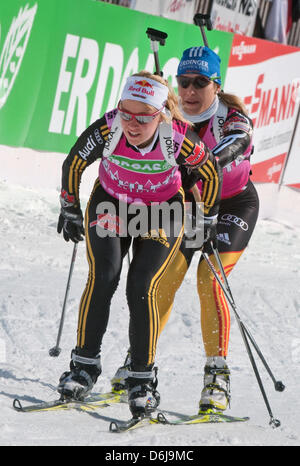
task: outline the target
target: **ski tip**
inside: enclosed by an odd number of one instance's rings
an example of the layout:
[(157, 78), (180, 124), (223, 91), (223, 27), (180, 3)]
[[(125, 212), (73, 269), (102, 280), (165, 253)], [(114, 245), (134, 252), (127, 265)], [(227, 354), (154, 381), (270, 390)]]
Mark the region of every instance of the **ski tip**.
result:
[(161, 412), (160, 411), (157, 415), (157, 421), (160, 423), (164, 424), (168, 424), (169, 422), (165, 415)]
[(117, 422), (113, 421), (110, 423), (109, 430), (109, 431), (114, 433), (118, 433), (120, 432), (120, 428)]
[(132, 417), (129, 421), (120, 423), (113, 421), (110, 424), (109, 431), (115, 433), (127, 432), (138, 427), (144, 426), (152, 421), (152, 418), (147, 416), (141, 416), (137, 417)]
[(23, 407), (19, 399), (18, 400), (17, 398), (13, 400), (13, 408), (17, 411), (23, 411)]

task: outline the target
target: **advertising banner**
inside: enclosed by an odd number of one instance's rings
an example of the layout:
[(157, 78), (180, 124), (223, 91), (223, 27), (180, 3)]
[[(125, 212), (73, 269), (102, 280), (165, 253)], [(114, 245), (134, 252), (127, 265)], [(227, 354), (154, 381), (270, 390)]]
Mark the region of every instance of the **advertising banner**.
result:
[(211, 12), (211, 18), (214, 29), (241, 34), (243, 35), (252, 36), (254, 30), (258, 6), (258, 0), (213, 0)]
[[(159, 48), (160, 63), (165, 76), (175, 88), (178, 63), (184, 49), (203, 44), (199, 28), (193, 25), (149, 15), (122, 7), (92, 0), (12, 0), (0, 3), (0, 145), (27, 147), (40, 150), (67, 153), (83, 130), (106, 111), (112, 109), (117, 105), (124, 82), (128, 76), (142, 69), (154, 71), (154, 60), (146, 30), (148, 26), (168, 33), (166, 45)], [(222, 61), (221, 74), (224, 83), (233, 35), (219, 31), (208, 32), (209, 45), (220, 54)]]
[(297, 96), (300, 83), (299, 75), (300, 49), (263, 40), (236, 35), (235, 34), (225, 84), (225, 91), (234, 93), (241, 97), (246, 105), (254, 124), (254, 143), (255, 149), (252, 157), (253, 181), (265, 183), (272, 182), (278, 183), (281, 175), (289, 148), (292, 136), (299, 105), (299, 100)]
[(186, 22), (192, 24), (195, 11), (196, 3), (194, 0), (146, 0), (133, 0), (129, 6), (137, 10), (154, 15), (161, 16), (178, 21)]
[[(300, 189), (300, 111), (299, 109), (297, 124), (294, 131), (293, 138), (291, 144), (287, 162), (284, 172), (282, 177), (281, 184), (289, 186), (293, 188)], [(299, 92), (298, 94), (298, 100), (299, 98)]]

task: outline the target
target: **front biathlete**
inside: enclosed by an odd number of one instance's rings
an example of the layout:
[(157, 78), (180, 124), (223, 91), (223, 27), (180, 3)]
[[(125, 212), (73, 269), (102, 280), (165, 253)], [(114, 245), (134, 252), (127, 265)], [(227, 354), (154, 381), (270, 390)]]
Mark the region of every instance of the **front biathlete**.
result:
[[(218, 161), (219, 166), (223, 168), (223, 182), (219, 212), (216, 225), (217, 245), (223, 267), (227, 276), (235, 266), (248, 244), (255, 227), (258, 215), (259, 201), (256, 190), (250, 179), (251, 170), (250, 157), (253, 150), (252, 140), (253, 126), (244, 106), (238, 97), (221, 92), (220, 57), (207, 47), (193, 47), (184, 51), (182, 58), (179, 64), (177, 78), (182, 114), (194, 124), (194, 130), (205, 143)], [(204, 386), (199, 404), (200, 412), (208, 409), (225, 410), (228, 406), (230, 398), (229, 381), (230, 372), (226, 360), (230, 330), (230, 313), (226, 299), (221, 289), (203, 257), (200, 255), (197, 273), (197, 286), (201, 310), (201, 328), (206, 360), (204, 371)], [(181, 244), (180, 249), (169, 269), (161, 285), (163, 299), (161, 305), (161, 327), (166, 323), (173, 304), (175, 293), (182, 283), (195, 252), (184, 239)], [(186, 201), (194, 203), (194, 195), (189, 191), (194, 181), (185, 168), (181, 166), (183, 185), (186, 192)], [(119, 369), (112, 380), (113, 386), (123, 387), (128, 357), (124, 367)], [(207, 241), (204, 247), (215, 267), (219, 271), (212, 249)], [(200, 180), (197, 184), (200, 193), (205, 194), (205, 187)]]
[[(192, 132), (178, 110), (176, 96), (163, 78), (141, 71), (127, 80), (117, 109), (107, 113), (88, 128), (79, 138), (63, 164), (61, 200), (61, 212), (57, 231), (62, 232), (66, 240), (81, 241), (83, 232), (83, 219), (80, 207), (79, 186), (83, 171), (97, 159), (101, 158), (99, 173), (87, 206), (85, 216), (85, 230), (87, 257), (89, 266), (88, 280), (80, 302), (76, 346), (72, 353), (70, 370), (61, 376), (58, 391), (66, 398), (81, 399), (88, 395), (101, 372), (100, 354), (103, 336), (107, 327), (112, 297), (118, 285), (123, 261), (133, 240), (133, 257), (128, 271), (126, 293), (130, 315), (129, 336), (131, 351), (131, 361), (127, 378), (129, 406), (133, 415), (148, 414), (156, 408), (159, 402), (155, 372), (153, 368), (157, 343), (161, 330), (160, 304), (161, 284), (181, 244), (183, 233), (184, 192), (181, 186), (180, 164), (189, 167), (202, 182), (207, 193), (203, 199), (208, 219), (217, 215), (221, 189), (221, 172), (215, 159), (196, 134)], [(136, 235), (129, 230), (130, 223), (134, 218), (132, 206), (143, 206), (143, 211), (151, 219), (151, 207), (164, 202), (171, 206), (180, 206), (180, 215), (175, 215), (170, 208), (169, 231), (164, 230), (163, 218), (154, 230), (150, 224)]]

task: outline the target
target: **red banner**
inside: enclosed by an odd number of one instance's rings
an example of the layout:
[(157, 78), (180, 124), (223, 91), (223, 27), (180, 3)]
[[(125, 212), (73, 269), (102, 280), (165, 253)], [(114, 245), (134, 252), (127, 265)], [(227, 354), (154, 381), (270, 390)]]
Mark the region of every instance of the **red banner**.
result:
[(299, 70), (300, 56), (299, 48), (279, 44), (264, 40), (238, 35), (234, 37), (224, 90), (237, 95), (242, 98), (254, 123), (254, 152), (252, 159), (253, 182), (279, 182), (291, 141), (299, 104), (298, 93), (300, 86)]

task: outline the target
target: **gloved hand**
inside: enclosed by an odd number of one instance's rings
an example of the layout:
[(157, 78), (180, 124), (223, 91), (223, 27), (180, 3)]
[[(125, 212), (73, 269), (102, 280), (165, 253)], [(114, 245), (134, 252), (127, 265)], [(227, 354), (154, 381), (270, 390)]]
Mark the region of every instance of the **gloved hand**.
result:
[(188, 156), (185, 160), (184, 166), (185, 164), (189, 170), (189, 171), (198, 170), (206, 162), (209, 157), (210, 151), (203, 141), (198, 140), (196, 144), (195, 142), (194, 148), (192, 154)]
[(84, 231), (83, 222), (83, 216), (80, 207), (76, 207), (70, 202), (68, 202), (65, 196), (61, 195), (60, 197), (61, 209), (57, 227), (57, 232), (60, 234), (62, 230), (64, 239), (68, 242), (70, 240), (76, 243), (83, 240)]
[(217, 235), (217, 216), (213, 216), (215, 217), (204, 217), (204, 237), (203, 248), (203, 252), (210, 253), (212, 252), (211, 245), (215, 249), (217, 249), (218, 244)]

